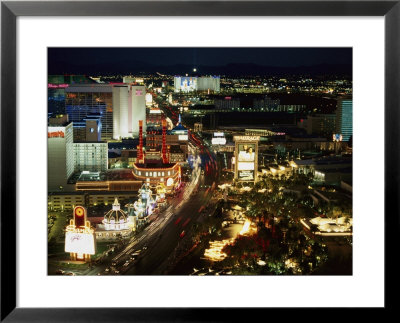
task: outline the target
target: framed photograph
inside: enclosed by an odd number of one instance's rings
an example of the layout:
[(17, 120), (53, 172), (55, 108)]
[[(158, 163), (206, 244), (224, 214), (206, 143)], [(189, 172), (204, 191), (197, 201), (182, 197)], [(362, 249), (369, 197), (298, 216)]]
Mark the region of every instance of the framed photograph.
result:
[(137, 321), (236, 321), (242, 315), (265, 315), (271, 308), (393, 308), (392, 294), (399, 281), (386, 261), (398, 253), (389, 239), (398, 235), (398, 133), (399, 107), (400, 3), (396, 1), (166, 1), (1, 1), (1, 322)]

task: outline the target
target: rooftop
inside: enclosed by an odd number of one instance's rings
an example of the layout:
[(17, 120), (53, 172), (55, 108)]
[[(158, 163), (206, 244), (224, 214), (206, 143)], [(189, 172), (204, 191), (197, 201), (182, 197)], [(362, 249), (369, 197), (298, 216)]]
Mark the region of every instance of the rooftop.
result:
[(78, 181), (80, 182), (85, 181), (118, 181), (135, 180), (135, 179), (132, 173), (132, 170), (126, 169), (111, 169), (104, 172), (95, 172), (83, 171), (79, 177)]
[(150, 169), (165, 169), (174, 167), (177, 164), (175, 163), (167, 163), (165, 164), (161, 162), (156, 162), (152, 163), (135, 163), (135, 166), (139, 168)]

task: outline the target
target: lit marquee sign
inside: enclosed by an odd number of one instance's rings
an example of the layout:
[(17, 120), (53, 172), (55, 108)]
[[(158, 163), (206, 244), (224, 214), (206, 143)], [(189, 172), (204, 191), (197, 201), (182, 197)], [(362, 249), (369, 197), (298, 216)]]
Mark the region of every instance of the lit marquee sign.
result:
[(260, 136), (234, 136), (234, 140), (237, 141), (258, 141), (260, 140)]
[(257, 169), (258, 149), (258, 142), (261, 136), (234, 136), (235, 143), (235, 159), (236, 163), (235, 168), (235, 179), (242, 181), (255, 181), (256, 173)]
[(183, 141), (187, 141), (188, 139), (188, 135), (178, 135), (178, 140)]
[(253, 181), (254, 179), (254, 171), (246, 170), (241, 171), (239, 170), (238, 172), (238, 176), (239, 180), (244, 181)]
[(85, 254), (94, 255), (95, 253), (95, 247), (94, 234), (81, 233), (73, 232), (66, 232), (65, 245), (65, 252), (75, 253), (80, 254)]
[(240, 162), (250, 162), (254, 163), (255, 159), (255, 144), (240, 144), (238, 145), (239, 149), (238, 160)]
[(94, 255), (96, 252), (96, 243), (94, 231), (90, 225), (90, 221), (86, 221), (87, 213), (85, 208), (81, 206), (74, 207), (73, 218), (70, 222), (66, 229), (65, 242), (65, 252), (69, 252), (73, 260), (77, 259), (86, 260), (90, 259), (90, 255)]
[(255, 163), (249, 162), (239, 162), (238, 165), (238, 170), (254, 170), (255, 165), (253, 164)]

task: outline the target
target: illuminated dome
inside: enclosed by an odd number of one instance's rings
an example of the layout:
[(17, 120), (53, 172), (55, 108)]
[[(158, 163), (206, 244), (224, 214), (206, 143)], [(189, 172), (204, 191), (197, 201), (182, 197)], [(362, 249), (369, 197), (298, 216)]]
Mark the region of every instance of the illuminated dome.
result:
[(128, 224), (129, 220), (128, 216), (125, 212), (120, 209), (120, 205), (117, 198), (115, 198), (115, 200), (112, 206), (112, 210), (111, 210), (105, 214), (104, 218), (103, 223), (105, 227), (105, 230), (119, 230), (128, 229)]

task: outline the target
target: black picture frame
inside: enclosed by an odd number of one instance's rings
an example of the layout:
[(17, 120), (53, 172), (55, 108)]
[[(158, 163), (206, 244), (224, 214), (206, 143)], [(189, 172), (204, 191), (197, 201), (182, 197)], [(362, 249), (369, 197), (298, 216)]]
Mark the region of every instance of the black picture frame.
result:
[[(268, 304), (263, 308), (212, 308), (50, 308), (16, 308), (17, 290), (16, 292), (16, 244), (17, 240), (16, 223), (16, 163), (17, 159), (16, 148), (16, 18), (20, 16), (384, 16), (385, 22), (385, 194), (385, 309), (392, 309), (397, 305), (396, 288), (399, 284), (398, 274), (390, 274), (395, 271), (388, 264), (391, 256), (398, 257), (397, 243), (389, 244), (390, 237), (399, 237), (399, 133), (398, 126), (400, 106), (400, 0), (388, 1), (274, 1), (262, 0), (257, 1), (72, 1), (61, 2), (57, 1), (1, 1), (1, 8), (1, 286), (1, 321), (10, 322), (108, 322), (149, 321), (155, 322), (176, 321), (230, 321), (243, 320), (243, 313), (254, 318), (266, 316), (266, 311), (278, 311), (278, 320), (284, 314), (286, 318), (294, 316), (293, 311), (285, 309), (268, 309)], [(329, 316), (332, 310), (327, 309), (324, 316)]]

